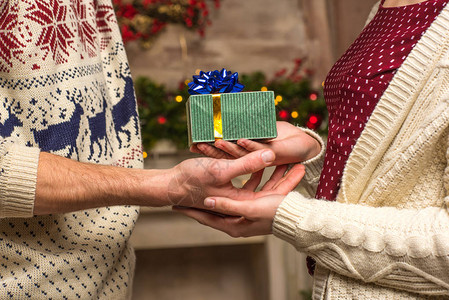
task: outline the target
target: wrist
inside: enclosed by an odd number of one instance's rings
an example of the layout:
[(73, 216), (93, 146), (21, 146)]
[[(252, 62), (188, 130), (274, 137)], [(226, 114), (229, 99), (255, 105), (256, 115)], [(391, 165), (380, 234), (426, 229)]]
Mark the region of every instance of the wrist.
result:
[(163, 180), (164, 188), (163, 200), (166, 205), (191, 207), (196, 206), (203, 201), (206, 196), (205, 187), (206, 183), (198, 178), (198, 176), (192, 168), (191, 162), (194, 160), (187, 160), (177, 165), (171, 169), (167, 170), (167, 174), (165, 175)]
[(303, 127), (299, 128), (301, 129), (304, 135), (303, 142), (306, 143), (306, 148), (307, 150), (304, 156), (304, 159), (302, 159), (301, 163), (305, 163), (314, 160), (320, 156), (324, 154), (324, 142), (319, 134), (314, 131), (307, 128), (301, 128)]
[(162, 206), (174, 205), (173, 204), (170, 198), (170, 192), (171, 186), (175, 185), (176, 167), (169, 169), (164, 169), (141, 170), (142, 174), (140, 176), (139, 184), (136, 188), (138, 193), (130, 195), (135, 197), (134, 201), (137, 201), (134, 204), (142, 206), (163, 207)]
[(299, 135), (299, 140), (297, 148), (296, 146), (296, 151), (292, 152), (289, 157), (283, 158), (285, 157), (280, 157), (280, 161), (284, 163), (291, 163), (295, 164), (298, 163), (302, 163), (310, 160), (316, 157), (320, 154), (322, 149), (319, 141), (315, 138), (302, 130), (300, 128), (301, 132)]
[(312, 137), (311, 136), (310, 142), (311, 146), (309, 148), (309, 153), (307, 156), (307, 160), (311, 159), (317, 156), (321, 153), (322, 148), (320, 143), (319, 142), (319, 141)]

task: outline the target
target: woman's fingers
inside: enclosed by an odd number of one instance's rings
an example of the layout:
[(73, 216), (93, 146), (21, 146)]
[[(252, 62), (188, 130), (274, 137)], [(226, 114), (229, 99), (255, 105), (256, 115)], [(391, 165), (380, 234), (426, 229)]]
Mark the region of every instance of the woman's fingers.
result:
[(250, 140), (244, 139), (240, 139), (236, 144), (228, 141), (222, 140), (217, 140), (213, 146), (209, 144), (205, 143), (199, 143), (191, 146), (190, 151), (195, 153), (202, 154), (209, 157), (216, 158), (223, 158), (228, 159), (239, 158), (244, 156), (251, 152), (255, 151), (270, 148), (265, 144), (261, 143)]
[(296, 164), (286, 173), (282, 179), (278, 181), (276, 185), (271, 190), (277, 194), (280, 194), (285, 195), (295, 189), (302, 179), (305, 174), (305, 169), (304, 165)]
[(282, 178), (288, 167), (288, 165), (280, 165), (275, 168), (275, 170), (268, 181), (265, 184), (262, 189), (262, 191), (269, 190), (271, 190)]
[(196, 144), (194, 144), (190, 146), (190, 150), (192, 153), (203, 154), (198, 148)]
[(209, 197), (204, 200), (204, 205), (206, 209), (223, 214), (233, 216), (242, 216), (246, 218), (251, 214), (252, 210), (252, 204), (251, 206), (252, 201), (244, 200), (239, 201), (231, 199), (224, 197)]
[[(305, 173), (305, 167), (302, 165), (297, 165), (293, 166), (289, 172), (285, 173), (288, 169), (288, 165), (281, 165), (276, 167), (270, 178), (264, 185), (260, 191), (276, 191), (277, 193), (284, 194), (289, 192), (295, 188), (299, 183), (302, 179)], [(250, 191), (255, 191), (261, 182), (264, 170), (261, 170), (257, 172), (252, 174), (250, 179), (246, 182), (242, 189)]]
[(249, 153), (248, 151), (237, 145), (233, 143), (223, 140), (219, 140), (215, 142), (214, 146), (210, 145), (206, 143), (199, 143), (191, 146), (190, 151), (195, 153), (202, 154), (209, 157), (213, 158), (222, 159), (232, 159), (239, 158)]
[(237, 145), (237, 144), (222, 140), (219, 140), (214, 143), (215, 147), (227, 153), (235, 158), (238, 158), (243, 156), (249, 153), (248, 151)]
[(236, 144), (250, 152), (268, 148), (268, 145), (251, 140), (245, 139), (239, 139)]
[(199, 223), (224, 232), (234, 237), (241, 236), (238, 230), (239, 227), (245, 223), (245, 219), (242, 217), (223, 217), (202, 211), (190, 208), (180, 207), (173, 207), (173, 210), (181, 213), (189, 217), (194, 219), (199, 222)]
[(196, 148), (204, 155), (212, 158), (221, 159), (233, 159), (234, 157), (206, 143), (200, 143), (196, 145)]
[(264, 173), (264, 169), (261, 170), (256, 172), (252, 174), (249, 180), (243, 185), (242, 189), (253, 191), (258, 187), (261, 181), (262, 177)]

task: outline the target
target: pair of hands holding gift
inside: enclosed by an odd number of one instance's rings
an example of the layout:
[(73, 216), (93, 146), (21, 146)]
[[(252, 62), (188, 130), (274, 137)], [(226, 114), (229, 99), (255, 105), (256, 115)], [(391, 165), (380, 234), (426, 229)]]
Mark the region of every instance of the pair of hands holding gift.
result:
[(287, 193), (294, 189), (305, 174), (304, 165), (296, 164), (286, 173), (289, 164), (301, 162), (314, 157), (320, 152), (321, 148), (319, 142), (299, 128), (286, 122), (277, 122), (278, 137), (266, 143), (261, 143), (244, 139), (238, 140), (236, 144), (221, 140), (215, 142), (215, 147), (205, 143), (196, 144), (191, 147), (191, 151), (221, 160), (236, 159), (232, 163), (251, 163), (248, 159), (262, 151), (264, 155), (274, 154), (276, 158), (269, 164), (277, 167), (271, 177), (257, 194), (253, 193), (261, 181), (264, 169), (259, 170), (255, 165), (241, 166), (253, 174), (241, 190), (235, 189), (229, 181), (231, 198), (219, 197), (207, 197), (204, 201), (204, 205), (207, 209), (227, 216), (213, 214), (196, 209), (174, 206), (175, 210), (195, 219), (200, 223), (225, 232), (234, 237), (270, 234), (273, 220), (277, 209)]

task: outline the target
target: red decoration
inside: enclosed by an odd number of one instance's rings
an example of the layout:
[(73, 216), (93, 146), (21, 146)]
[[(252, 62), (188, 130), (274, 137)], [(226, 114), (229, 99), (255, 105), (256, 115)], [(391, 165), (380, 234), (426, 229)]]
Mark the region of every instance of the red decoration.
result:
[(178, 84), (178, 90), (182, 90), (186, 88), (186, 82), (184, 81), (180, 81)]
[(306, 72), (307, 76), (313, 76), (314, 75), (314, 71), (310, 69), (305, 69), (305, 74)]
[(138, 13), (136, 9), (133, 5), (129, 4), (125, 4), (127, 5), (124, 5), (122, 10), (121, 12), (121, 16), (128, 19), (133, 19)]
[(284, 68), (280, 70), (275, 73), (275, 77), (277, 78), (282, 76), (286, 74), (287, 70), (288, 69)]
[(166, 123), (167, 121), (166, 117), (162, 116), (159, 116), (158, 119), (158, 123), (162, 125)]
[(297, 58), (293, 61), (295, 62), (295, 66), (299, 68), (302, 64), (303, 60), (302, 58)]
[(317, 100), (318, 96), (316, 93), (311, 93), (309, 97), (310, 99), (310, 100), (314, 101)]
[(281, 110), (279, 113), (279, 117), (284, 120), (287, 120), (288, 119), (290, 114), (289, 113), (287, 110)]
[(308, 119), (307, 124), (306, 124), (309, 129), (313, 129), (314, 130), (316, 129), (321, 125), (322, 121), (322, 117), (318, 115), (314, 114), (310, 114)]
[(189, 28), (193, 26), (193, 24), (192, 19), (188, 17), (188, 18), (185, 19), (185, 23), (188, 28), (189, 26)]
[(130, 26), (124, 25), (121, 26), (122, 38), (125, 43), (129, 41), (131, 41), (136, 39), (136, 36), (132, 30), (131, 31), (129, 27)]
[(302, 66), (304, 61), (302, 58), (296, 58), (294, 61), (295, 64), (293, 68), (289, 74), (287, 74), (287, 69), (285, 68), (280, 69), (280, 70), (275, 73), (275, 80), (277, 80), (282, 78), (286, 78), (292, 81), (293, 82), (301, 82), (304, 78), (304, 74), (308, 76), (309, 76), (308, 70), (302, 70)]

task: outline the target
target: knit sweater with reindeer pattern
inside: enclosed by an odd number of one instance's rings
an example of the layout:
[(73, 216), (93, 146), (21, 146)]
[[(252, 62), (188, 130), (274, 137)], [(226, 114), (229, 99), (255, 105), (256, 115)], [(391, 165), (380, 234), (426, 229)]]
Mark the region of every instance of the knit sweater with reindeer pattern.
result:
[(110, 0), (13, 0), (0, 2), (0, 256), (0, 299), (125, 299), (130, 297), (134, 264), (134, 255), (128, 241), (138, 214), (137, 207), (109, 207), (56, 215), (33, 216), (33, 208), (39, 152), (45, 151), (83, 162), (134, 168), (142, 168), (140, 131), (132, 80), (122, 41)]
[[(307, 253), (317, 261), (314, 282), (314, 299), (447, 299), (449, 295), (449, 213), (448, 209), (449, 169), (449, 8), (447, 4), (418, 42), (396, 73), (374, 110), (352, 151), (345, 166), (336, 203), (313, 199), (323, 165), (324, 149), (319, 156), (306, 163), (306, 193), (291, 192), (284, 200), (277, 211), (273, 226), (274, 234), (294, 245), (298, 250)], [(378, 3), (370, 16), (374, 16)], [(312, 131), (308, 133), (319, 139)]]

